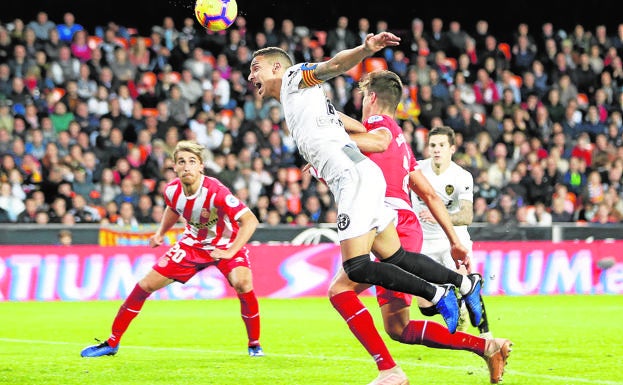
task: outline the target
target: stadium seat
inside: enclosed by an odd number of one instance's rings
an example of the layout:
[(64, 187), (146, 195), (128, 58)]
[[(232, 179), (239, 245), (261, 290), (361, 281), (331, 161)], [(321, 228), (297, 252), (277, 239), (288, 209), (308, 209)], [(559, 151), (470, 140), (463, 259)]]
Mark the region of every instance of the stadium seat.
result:
[(313, 32), (313, 36), (317, 39), (319, 44), (323, 47), (326, 43), (327, 33), (326, 31), (317, 30)]
[(65, 95), (66, 91), (65, 89), (60, 87), (55, 87), (57, 88), (52, 89), (50, 94), (47, 99), (48, 103), (54, 104), (59, 101), (60, 101), (63, 96)]
[(297, 167), (289, 167), (287, 170), (287, 179), (288, 183), (295, 182), (297, 182), (301, 180), (301, 170)]
[(511, 83), (516, 87), (519, 88), (522, 86), (523, 82), (523, 78), (519, 75), (513, 75), (511, 79)]
[(148, 87), (152, 87), (156, 86), (158, 79), (155, 73), (151, 71), (147, 71), (142, 74), (141, 79), (141, 84)]
[(142, 111), (142, 115), (145, 117), (151, 116), (153, 117), (157, 117), (159, 113), (158, 112), (157, 108), (143, 108)]
[(360, 62), (349, 70), (345, 72), (345, 76), (346, 75), (353, 79), (353, 81), (358, 82), (361, 78), (363, 74), (363, 63)]
[(87, 41), (88, 48), (92, 50), (96, 48), (102, 43), (103, 39), (100, 37), (94, 35), (92, 36), (88, 36)]
[(179, 83), (181, 79), (181, 75), (179, 72), (175, 71), (171, 71), (167, 72), (162, 72), (158, 74), (158, 80), (163, 81), (166, 75), (166, 77), (169, 83), (175, 84)]
[(127, 39), (120, 37), (116, 37), (115, 40), (115, 42), (123, 47), (123, 48), (128, 49), (129, 47), (129, 42)]
[(216, 66), (216, 61), (215, 57), (211, 54), (205, 54), (204, 56), (203, 54), (202, 60), (203, 62), (211, 64), (212, 68), (215, 68)]
[(502, 52), (504, 53), (506, 60), (510, 61), (511, 57), (511, 48), (509, 44), (503, 42), (498, 44), (498, 49)]
[(134, 46), (139, 38), (142, 38), (145, 42), (146, 47), (150, 48), (153, 44), (153, 41), (151, 37), (136, 36), (132, 36), (134, 37), (131, 37), (129, 42), (130, 46)]
[(384, 58), (380, 57), (371, 57), (364, 60), (364, 69), (366, 73), (372, 72), (378, 70), (387, 70), (388, 66), (387, 62)]
[(455, 71), (457, 68), (457, 61), (455, 58), (451, 57), (447, 57), (445, 60), (444, 64), (451, 68), (451, 69)]
[(578, 107), (581, 109), (585, 109), (588, 107), (589, 103), (589, 99), (587, 94), (583, 93), (578, 93), (576, 98), (578, 103)]
[(477, 113), (479, 112), (473, 114), (474, 119), (479, 122), (480, 125), (484, 126), (484, 125), (486, 121), (486, 115), (481, 113)]
[(232, 116), (234, 115), (234, 111), (231, 109), (224, 109), (220, 111), (218, 115), (219, 115), (221, 121), (224, 126), (228, 126)]

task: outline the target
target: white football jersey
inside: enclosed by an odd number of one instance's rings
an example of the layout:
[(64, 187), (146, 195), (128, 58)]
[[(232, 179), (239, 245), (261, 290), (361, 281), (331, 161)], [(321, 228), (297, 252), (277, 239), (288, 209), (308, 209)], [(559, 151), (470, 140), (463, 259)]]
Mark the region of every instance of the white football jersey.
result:
[[(438, 175), (433, 171), (431, 158), (429, 158), (418, 162), (421, 170), (445, 205), (450, 214), (458, 212), (460, 208), (459, 203), (460, 200), (465, 200), (473, 202), (473, 177), (469, 172), (452, 161), (450, 165), (444, 172)], [(422, 221), (421, 224), (425, 242), (430, 239), (436, 239), (447, 238), (440, 225), (436, 223), (428, 223)], [(462, 241), (466, 241), (470, 239), (466, 226), (454, 226), (455, 230)], [(414, 198), (413, 201), (413, 206), (416, 213), (428, 208), (424, 202), (413, 193)]]
[(301, 67), (308, 64), (302, 63), (288, 68), (284, 75), (281, 90), (281, 101), (286, 122), (300, 154), (317, 170), (318, 176), (331, 185), (335, 178), (340, 176), (354, 164), (344, 152), (343, 148), (348, 145), (357, 148), (346, 132), (337, 112), (320, 85), (304, 88), (298, 88), (302, 80), (302, 72)]

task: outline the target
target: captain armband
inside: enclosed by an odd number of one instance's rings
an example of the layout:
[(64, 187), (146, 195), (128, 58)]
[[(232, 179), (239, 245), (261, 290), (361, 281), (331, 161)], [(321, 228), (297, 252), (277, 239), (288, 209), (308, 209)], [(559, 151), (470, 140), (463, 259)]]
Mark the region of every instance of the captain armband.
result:
[(301, 66), (302, 79), (306, 87), (309, 87), (321, 84), (323, 81), (316, 76), (315, 71), (318, 64), (317, 63), (309, 64), (311, 63), (306, 63)]

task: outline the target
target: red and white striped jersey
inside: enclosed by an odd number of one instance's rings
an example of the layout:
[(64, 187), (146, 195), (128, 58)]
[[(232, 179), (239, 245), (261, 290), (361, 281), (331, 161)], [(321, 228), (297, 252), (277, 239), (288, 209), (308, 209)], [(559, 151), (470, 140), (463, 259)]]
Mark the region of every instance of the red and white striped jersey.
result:
[(203, 176), (202, 184), (196, 193), (191, 196), (185, 196), (181, 181), (177, 178), (167, 184), (164, 190), (164, 197), (166, 205), (185, 219), (186, 223), (186, 228), (179, 242), (190, 246), (208, 250), (216, 248), (227, 249), (235, 238), (239, 228), (237, 219), (250, 208), (232, 194), (228, 188), (215, 178)]

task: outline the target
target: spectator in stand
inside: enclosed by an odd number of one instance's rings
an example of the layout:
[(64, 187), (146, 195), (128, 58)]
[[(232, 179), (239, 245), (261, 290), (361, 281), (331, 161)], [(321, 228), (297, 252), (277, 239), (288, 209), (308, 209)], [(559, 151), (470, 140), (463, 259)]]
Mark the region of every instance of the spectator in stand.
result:
[(561, 196), (554, 196), (552, 200), (551, 211), (551, 217), (552, 223), (556, 223), (573, 222), (573, 211), (568, 211), (565, 207), (565, 197)]
[(135, 215), (135, 206), (131, 202), (123, 201), (119, 206), (119, 215), (117, 220), (116, 225), (127, 228), (132, 229), (138, 229), (139, 223)]
[(616, 223), (618, 223), (620, 220), (615, 217), (612, 213), (612, 209), (607, 202), (601, 202), (597, 205), (597, 209), (593, 217), (590, 221), (592, 224), (601, 225), (606, 225)]
[(101, 218), (99, 213), (97, 209), (87, 204), (86, 196), (81, 195), (77, 194), (72, 197), (72, 208), (67, 212), (74, 217), (75, 223), (96, 223), (100, 222)]
[[(48, 212), (44, 210), (40, 209), (37, 212), (35, 219), (35, 223), (40, 225), (44, 225), (50, 223), (50, 220)], [(0, 221), (2, 217), (2, 214), (0, 211)]]
[(139, 199), (135, 216), (139, 224), (160, 223), (158, 222), (154, 222), (152, 216), (152, 210), (154, 206), (151, 197), (148, 195), (141, 195)]
[(484, 105), (488, 113), (494, 104), (500, 101), (500, 96), (496, 85), (494, 81), (483, 67), (477, 71), (477, 79), (473, 86), (474, 90), (476, 104), (477, 103)]
[(27, 27), (33, 30), (38, 41), (38, 42), (42, 43), (48, 39), (50, 30), (55, 29), (57, 24), (50, 20), (47, 12), (43, 11), (39, 11), (36, 16), (35, 20), (28, 22)]
[(57, 25), (56, 28), (59, 34), (59, 37), (62, 42), (69, 45), (71, 43), (73, 36), (76, 32), (80, 30), (84, 30), (84, 27), (80, 24), (76, 23), (74, 14), (70, 12), (66, 12), (63, 16), (63, 23)]
[(62, 217), (68, 212), (67, 205), (67, 200), (62, 197), (59, 196), (55, 197), (50, 205), (50, 208), (48, 212), (49, 220), (50, 223), (61, 223)]
[(114, 48), (112, 61), (109, 62), (109, 67), (113, 73), (114, 77), (117, 82), (117, 84), (121, 83), (125, 83), (134, 81), (137, 75), (137, 67), (129, 60), (128, 56), (128, 52), (126, 48), (121, 46), (118, 46)]
[[(36, 223), (36, 218), (38, 210), (36, 201), (32, 198), (28, 198), (24, 200), (24, 210), (17, 216), (16, 221), (18, 223)], [(7, 210), (2, 209), (2, 213), (0, 213), (0, 222), (5, 223), (10, 221)], [(7, 218), (4, 220), (2, 220), (3, 214)]]
[(73, 35), (72, 40), (70, 45), (70, 49), (73, 57), (79, 59), (81, 63), (85, 63), (89, 61), (91, 57), (91, 49), (88, 44), (87, 39), (87, 31), (83, 30), (79, 30)]
[(357, 45), (357, 37), (353, 31), (349, 29), (349, 18), (346, 16), (339, 16), (335, 27), (330, 29), (327, 34), (327, 38), (325, 46), (326, 51), (330, 56), (334, 56), (338, 52), (342, 50), (352, 48)]
[(536, 205), (537, 202), (542, 202), (547, 206), (551, 206), (551, 199), (553, 192), (553, 187), (545, 177), (545, 173), (542, 166), (538, 163), (536, 163), (531, 166), (530, 172), (528, 177), (524, 178), (523, 182), (526, 188), (527, 193), (526, 198), (526, 205)]
[(527, 223), (531, 225), (538, 226), (552, 226), (552, 216), (547, 210), (546, 205), (540, 201), (536, 202), (534, 206), (528, 209), (527, 218)]

